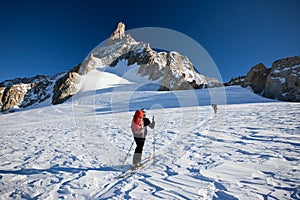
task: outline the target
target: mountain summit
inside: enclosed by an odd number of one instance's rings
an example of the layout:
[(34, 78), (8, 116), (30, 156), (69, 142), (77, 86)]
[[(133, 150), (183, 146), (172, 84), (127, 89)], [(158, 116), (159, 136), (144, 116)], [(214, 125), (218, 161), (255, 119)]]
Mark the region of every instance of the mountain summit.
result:
[[(125, 24), (121, 22), (117, 25), (116, 30), (112, 33), (108, 41), (102, 46), (96, 46), (87, 57), (82, 64), (75, 67), (67, 72), (58, 74), (54, 76), (40, 76), (31, 78), (8, 80), (0, 83), (0, 103), (1, 111), (13, 111), (16, 109), (24, 108), (44, 102), (47, 104), (59, 104), (64, 102), (74, 95), (80, 89), (81, 77), (96, 69), (109, 72), (115, 73), (122, 78), (129, 70), (137, 69), (135, 74), (131, 73), (131, 80), (142, 78), (150, 82), (154, 82), (159, 86), (158, 90), (182, 90), (218, 86), (223, 85), (216, 79), (206, 77), (196, 72), (193, 65), (188, 58), (175, 51), (167, 52), (158, 52), (152, 49), (148, 43), (138, 42), (128, 34), (125, 33)], [(125, 66), (117, 67), (118, 63), (123, 63), (126, 62)], [(118, 67), (118, 70), (112, 70)]]
[(222, 85), (217, 79), (208, 78), (198, 73), (194, 69), (193, 64), (189, 61), (188, 57), (184, 56), (179, 53), (174, 51), (168, 52), (157, 52), (150, 48), (150, 44), (142, 42), (138, 42), (132, 38), (129, 34), (125, 34), (125, 26), (121, 21), (104, 47), (96, 47), (82, 64), (79, 70), (79, 74), (83, 75), (96, 68), (114, 67), (122, 60), (127, 60), (127, 66), (131, 66), (135, 64), (140, 65), (136, 76), (148, 76), (149, 81), (157, 81), (161, 85), (159, 90), (182, 90), (200, 88), (210, 86)]
[[(150, 47), (150, 44), (135, 40), (131, 35), (125, 33), (125, 24), (120, 22), (115, 29), (108, 40), (95, 47), (83, 62), (67, 72), (62, 73), (52, 76), (36, 76), (32, 78), (18, 78), (0, 83), (0, 112), (11, 112), (17, 109), (26, 108), (30, 106), (58, 104), (63, 103), (79, 91), (87, 80), (89, 85), (98, 83), (83, 78), (87, 74), (97, 72), (93, 76), (105, 77), (102, 81), (110, 81), (106, 84), (118, 85), (120, 80), (135, 83), (140, 83), (145, 85), (155, 83), (151, 90), (184, 90), (223, 86), (216, 78), (209, 78), (196, 72), (192, 63), (188, 58), (175, 51), (156, 51)], [(266, 97), (286, 101), (299, 101), (299, 69), (300, 60), (299, 56), (279, 60), (274, 63), (272, 69), (268, 69), (261, 64), (254, 66), (246, 76), (233, 79), (224, 85), (240, 85), (244, 87), (250, 86), (254, 92)], [(150, 90), (146, 86), (141, 90)], [(115, 80), (111, 80), (113, 75)]]

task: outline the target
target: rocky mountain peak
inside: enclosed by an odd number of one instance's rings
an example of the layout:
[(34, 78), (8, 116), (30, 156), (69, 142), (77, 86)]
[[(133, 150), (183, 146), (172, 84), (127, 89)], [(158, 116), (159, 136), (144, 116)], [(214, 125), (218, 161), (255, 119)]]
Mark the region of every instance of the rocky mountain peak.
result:
[(112, 40), (121, 39), (125, 37), (125, 24), (121, 22), (119, 22), (116, 29), (115, 30), (112, 34), (110, 38), (110, 40)]
[(9, 111), (15, 108), (24, 108), (41, 102), (50, 98), (52, 104), (59, 104), (64, 102), (74, 95), (78, 90), (77, 85), (80, 85), (81, 76), (97, 68), (104, 69), (107, 67), (114, 67), (122, 60), (127, 61), (128, 69), (132, 66), (138, 67), (136, 76), (143, 76), (148, 78), (149, 82), (154, 81), (161, 85), (160, 90), (178, 90), (218, 86), (223, 85), (216, 79), (208, 78), (196, 72), (193, 65), (186, 56), (181, 55), (179, 52), (158, 52), (152, 49), (149, 43), (139, 42), (132, 38), (129, 34), (125, 34), (125, 24), (120, 22), (111, 35), (107, 43), (92, 50), (83, 63), (75, 67), (69, 71), (52, 77), (42, 76), (38, 76), (33, 79), (17, 79), (0, 83), (0, 105), (1, 111)]
[(105, 46), (95, 48), (83, 63), (79, 70), (79, 74), (85, 74), (96, 68), (102, 68), (108, 66), (113, 67), (117, 65), (120, 60), (127, 60), (127, 65), (130, 66), (134, 64), (139, 65), (138, 74), (140, 76), (148, 76), (150, 81), (161, 80), (161, 90), (175, 90), (199, 88), (201, 87), (221, 85), (221, 83), (216, 79), (207, 78), (195, 72), (194, 67), (187, 57), (182, 55), (178, 52), (173, 51), (171, 52), (157, 52), (150, 47), (150, 44), (142, 42), (138, 42), (132, 38), (129, 34), (125, 34), (125, 26), (121, 21)]
[(86, 74), (90, 71), (93, 70), (98, 67), (112, 66), (116, 59), (117, 59), (121, 56), (128, 53), (129, 52), (135, 52), (139, 50), (144, 49), (147, 45), (146, 43), (140, 42), (135, 41), (129, 34), (125, 34), (125, 25), (121, 22), (120, 22), (108, 41), (104, 46), (99, 46), (92, 50), (92, 51), (89, 56), (85, 59), (81, 66), (79, 70), (79, 74), (82, 75)]

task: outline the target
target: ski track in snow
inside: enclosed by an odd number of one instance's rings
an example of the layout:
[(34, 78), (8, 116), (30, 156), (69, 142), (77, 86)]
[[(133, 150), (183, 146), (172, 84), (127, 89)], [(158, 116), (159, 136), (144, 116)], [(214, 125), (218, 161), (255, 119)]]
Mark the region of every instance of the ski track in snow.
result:
[[(121, 166), (133, 140), (130, 131), (130, 124), (134, 108), (124, 113), (122, 105), (117, 101), (112, 106), (110, 96), (96, 91), (96, 101), (87, 91), (84, 95), (63, 104), (28, 110), (0, 116), (1, 121), (0, 189), (0, 199), (162, 199), (300, 199), (300, 170), (299, 166), (300, 144), (300, 107), (300, 103), (271, 102), (264, 100), (260, 103), (248, 103), (219, 105), (219, 112), (215, 115), (209, 105), (179, 107), (175, 103), (163, 105), (163, 109), (151, 109), (147, 114), (150, 119), (154, 114), (156, 118), (156, 126), (154, 130), (149, 129), (144, 151), (144, 157), (153, 154), (153, 138), (155, 134), (155, 159), (144, 168), (123, 179), (116, 178), (120, 173)], [(148, 93), (135, 96), (135, 102), (146, 102), (145, 98), (152, 99), (151, 104), (161, 104), (161, 96), (171, 98), (169, 93)], [(129, 167), (134, 149), (132, 149), (125, 163), (125, 168)], [(241, 94), (246, 89), (241, 89)]]

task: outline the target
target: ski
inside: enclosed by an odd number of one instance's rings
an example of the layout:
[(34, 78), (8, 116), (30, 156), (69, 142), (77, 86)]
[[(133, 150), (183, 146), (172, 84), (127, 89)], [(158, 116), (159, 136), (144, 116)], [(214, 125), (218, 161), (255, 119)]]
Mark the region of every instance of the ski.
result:
[(118, 176), (118, 178), (125, 178), (129, 176), (136, 171), (141, 169), (145, 167), (145, 164), (152, 160), (154, 158), (152, 157), (148, 157), (146, 158), (139, 163), (141, 164), (137, 167), (129, 169), (121, 174), (121, 175)]

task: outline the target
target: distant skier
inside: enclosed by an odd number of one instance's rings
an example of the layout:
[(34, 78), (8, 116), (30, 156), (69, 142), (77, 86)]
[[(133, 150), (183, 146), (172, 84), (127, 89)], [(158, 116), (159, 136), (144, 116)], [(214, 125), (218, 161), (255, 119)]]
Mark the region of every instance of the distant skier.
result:
[(131, 167), (135, 168), (138, 167), (140, 162), (141, 162), (142, 154), (143, 149), (147, 133), (147, 128), (145, 127), (149, 126), (152, 130), (155, 126), (154, 115), (151, 123), (149, 119), (145, 117), (146, 113), (144, 109), (142, 109), (136, 111), (133, 118), (131, 128), (134, 138), (136, 145), (136, 147), (133, 158), (133, 166)]
[(212, 107), (215, 113), (217, 113), (218, 107), (217, 109), (217, 104), (212, 104)]

